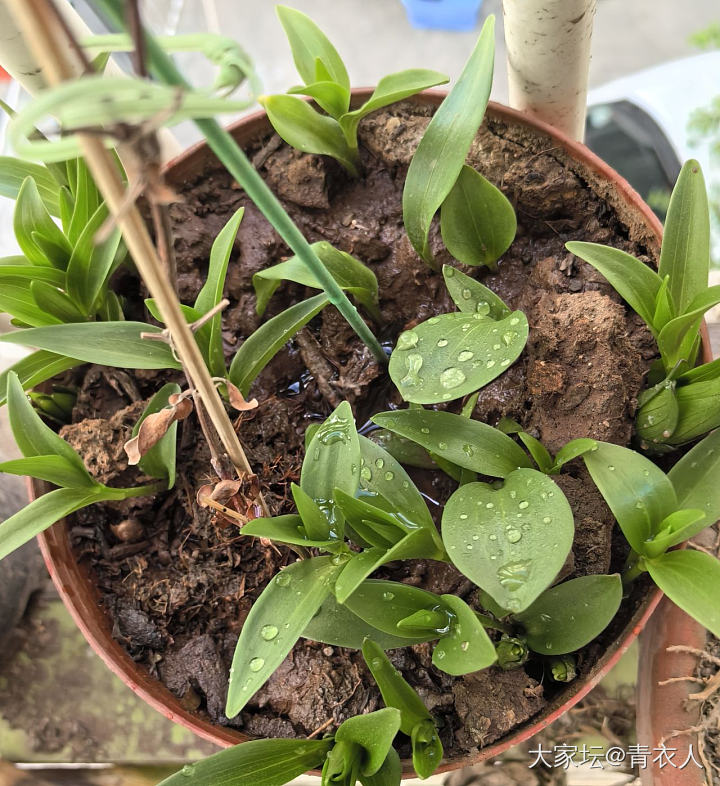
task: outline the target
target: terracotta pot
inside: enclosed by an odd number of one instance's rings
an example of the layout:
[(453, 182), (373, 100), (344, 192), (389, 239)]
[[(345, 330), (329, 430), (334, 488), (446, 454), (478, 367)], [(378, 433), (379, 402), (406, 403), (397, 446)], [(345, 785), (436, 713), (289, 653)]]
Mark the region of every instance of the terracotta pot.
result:
[[(111, 634), (111, 620), (98, 603), (99, 595), (85, 569), (76, 562), (68, 540), (65, 523), (60, 521), (38, 537), (51, 576), (59, 593), (78, 626), (94, 650), (129, 687), (155, 709), (204, 738), (221, 746), (229, 746), (246, 740), (247, 736), (238, 731), (218, 726), (187, 711), (167, 688), (133, 661)], [(501, 105), (491, 103), (488, 108), (488, 117), (531, 129), (540, 138), (542, 153), (552, 150), (555, 157), (574, 171), (614, 208), (624, 222), (634, 227), (635, 238), (657, 253), (659, 249), (662, 227), (656, 216), (629, 184), (590, 150), (547, 125)], [(454, 757), (443, 762), (439, 773), (475, 764), (494, 756), (529, 738), (550, 724), (584, 697), (607, 673), (625, 652), (647, 622), (662, 596), (660, 590), (649, 591), (615, 642), (606, 651), (588, 674), (554, 699), (538, 717), (491, 745), (473, 754)], [(166, 174), (170, 183), (179, 183), (203, 170), (214, 155), (201, 142), (170, 163)], [(258, 112), (241, 120), (229, 130), (241, 145), (271, 130), (265, 112)], [(445, 94), (439, 91), (429, 91), (414, 99), (424, 104), (437, 107)], [(32, 481), (31, 497), (46, 491), (46, 483)], [(364, 101), (369, 97), (371, 90), (355, 90), (354, 101)], [(404, 775), (409, 778), (413, 773), (410, 762), (404, 762)]]

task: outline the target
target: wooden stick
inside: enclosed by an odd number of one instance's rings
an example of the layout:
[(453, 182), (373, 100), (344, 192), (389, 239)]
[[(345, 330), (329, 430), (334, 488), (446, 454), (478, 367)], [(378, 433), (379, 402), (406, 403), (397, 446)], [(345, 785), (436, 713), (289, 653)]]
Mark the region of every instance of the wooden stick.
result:
[[(223, 446), (241, 479), (244, 473), (253, 474), (252, 470), (204, 361), (192, 332), (182, 313), (178, 300), (142, 218), (135, 204), (128, 207), (124, 200), (125, 190), (115, 163), (100, 139), (88, 134), (78, 134), (83, 154), (97, 185), (116, 220), (139, 272), (158, 308), (183, 366), (188, 369), (204, 403), (211, 421), (217, 431)], [(54, 17), (49, 9), (50, 0), (6, 0), (11, 9), (32, 51), (43, 68), (48, 84), (56, 85), (75, 76), (69, 48), (62, 44), (61, 32), (53, 22)], [(264, 500), (260, 494), (258, 500), (265, 516), (270, 515)]]

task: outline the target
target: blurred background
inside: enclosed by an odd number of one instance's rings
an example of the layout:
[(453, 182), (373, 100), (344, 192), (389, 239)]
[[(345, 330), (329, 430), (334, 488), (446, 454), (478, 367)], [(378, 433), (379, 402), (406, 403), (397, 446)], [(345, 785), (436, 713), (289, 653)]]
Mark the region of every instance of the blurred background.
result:
[[(211, 752), (213, 748), (148, 708), (109, 672), (89, 648), (54, 594), (33, 543), (15, 558), (0, 564), (0, 786), (67, 783), (125, 786), (153, 784), (185, 762)], [(586, 143), (626, 177), (662, 217), (681, 162), (691, 156), (700, 159), (714, 199), (715, 265), (720, 268), (720, 155), (713, 157), (713, 147), (720, 149), (720, 6), (717, 0), (598, 0), (592, 50)], [(492, 96), (498, 102), (508, 101), (501, 0), (485, 0), (471, 20), (448, 17), (438, 23), (446, 27), (467, 26), (468, 30), (419, 29), (411, 20), (413, 0), (344, 0), (290, 0), (290, 4), (310, 15), (326, 32), (344, 58), (354, 86), (374, 85), (382, 75), (408, 67), (429, 67), (456, 78), (470, 52), (483, 19), (491, 12), (497, 16), (495, 81)], [(144, 19), (157, 33), (172, 34), (207, 30), (237, 39), (253, 58), (266, 92), (283, 92), (298, 81), (290, 52), (271, 0), (147, 0)], [(577, 708), (542, 735), (545, 747), (556, 742), (604, 746), (634, 742), (633, 687), (637, 656), (632, 650), (610, 677)], [(492, 764), (450, 775), (448, 786), (527, 784), (620, 784), (633, 782), (638, 774), (615, 767), (611, 772), (587, 768), (553, 771), (528, 770), (528, 745), (505, 756), (501, 768)], [(23, 504), (24, 485), (5, 475), (0, 488), (1, 519)], [(11, 201), (0, 198), (0, 257), (15, 253)], [(212, 83), (212, 68), (199, 56), (181, 55), (181, 66), (197, 85)], [(0, 81), (0, 97), (13, 107), (25, 100), (17, 84)], [(84, 0), (72, 3), (94, 31), (103, 27)], [(191, 126), (179, 126), (176, 133), (183, 147), (197, 140)], [(3, 369), (16, 359), (13, 347), (4, 343), (0, 363)], [(9, 154), (4, 138), (5, 118), (0, 119), (0, 153)], [(9, 458), (7, 434), (0, 429), (0, 453)], [(717, 355), (719, 335), (715, 324), (711, 326)], [(1, 760), (20, 762), (20, 771)]]

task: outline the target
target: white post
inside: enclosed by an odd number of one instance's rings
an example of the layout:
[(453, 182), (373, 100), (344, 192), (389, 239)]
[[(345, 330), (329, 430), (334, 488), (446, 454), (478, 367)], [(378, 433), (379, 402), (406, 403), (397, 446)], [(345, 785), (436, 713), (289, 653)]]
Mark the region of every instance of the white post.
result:
[(502, 0), (507, 51), (510, 105), (552, 125), (574, 139), (583, 141), (591, 42), (596, 0)]

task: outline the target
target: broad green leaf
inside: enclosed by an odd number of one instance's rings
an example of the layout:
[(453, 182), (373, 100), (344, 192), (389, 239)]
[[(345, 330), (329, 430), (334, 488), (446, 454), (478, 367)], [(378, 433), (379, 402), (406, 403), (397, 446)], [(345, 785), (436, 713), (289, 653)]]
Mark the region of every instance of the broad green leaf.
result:
[(349, 101), (350, 81), (344, 64), (332, 43), (309, 17), (301, 12), (280, 4), (276, 9), (278, 16), (290, 43), (294, 62), (299, 74), (306, 84), (311, 84), (317, 80), (316, 60), (320, 60), (328, 77), (347, 91)]
[(83, 461), (73, 448), (44, 423), (30, 402), (15, 374), (9, 374), (7, 383), (8, 413), (11, 429), (17, 446), (25, 458), (56, 455), (64, 459), (67, 464), (76, 468), (77, 485), (92, 486), (96, 485), (85, 468)]
[[(440, 601), (439, 596), (416, 587), (402, 583), (369, 579), (363, 582), (360, 586), (347, 600), (345, 604), (349, 610), (370, 625), (385, 633), (395, 636), (403, 635), (404, 631), (398, 628), (398, 623), (416, 612), (437, 607)], [(408, 631), (408, 637), (413, 644), (422, 641), (432, 641), (440, 635), (437, 631), (424, 632)]]
[(453, 595), (442, 595), (441, 599), (453, 616), (449, 632), (439, 640), (433, 652), (432, 661), (437, 668), (451, 675), (462, 675), (483, 669), (494, 663), (497, 658), (494, 645), (473, 610), (461, 599)]
[(677, 425), (669, 441), (673, 444), (679, 445), (704, 435), (720, 425), (720, 377), (701, 381), (696, 381), (676, 388), (676, 397), (679, 409), (679, 415)]
[(282, 786), (308, 771), (320, 767), (334, 743), (331, 737), (324, 739), (270, 739), (254, 740), (231, 747), (191, 764), (164, 780), (157, 786)]
[[(34, 263), (40, 265), (52, 264), (42, 247), (37, 242), (32, 235), (38, 234), (43, 236), (49, 242), (58, 248), (64, 251), (66, 264), (71, 254), (70, 245), (62, 232), (53, 221), (41, 197), (33, 177), (27, 177), (22, 183), (16, 200), (13, 221), (13, 225), (16, 241), (25, 255)], [(65, 265), (54, 265), (61, 267)]]
[(528, 450), (540, 471), (546, 474), (551, 474), (554, 467), (554, 462), (550, 453), (540, 441), (528, 433), (523, 431), (519, 431), (518, 436)]
[(511, 311), (501, 298), (484, 285), (453, 267), (444, 264), (443, 273), (446, 286), (450, 295), (458, 308), (461, 312), (474, 314), (476, 313), (494, 320), (500, 320), (510, 315)]
[(418, 529), (410, 532), (387, 550), (373, 548), (354, 555), (345, 565), (336, 582), (335, 593), (338, 602), (343, 603), (347, 600), (363, 581), (382, 565), (395, 560), (418, 559), (441, 559), (445, 556), (444, 550), (439, 549), (434, 539), (429, 531), (425, 529)]
[(501, 191), (472, 167), (465, 165), (461, 170), (456, 182), (442, 204), (441, 213), (441, 232), (446, 248), (455, 259), (468, 265), (495, 267), (495, 263), (509, 247), (515, 238), (517, 223), (513, 206)]
[[(170, 425), (165, 435), (139, 460), (138, 466), (143, 472), (151, 477), (167, 480), (167, 489), (173, 488), (176, 476), (176, 464), (177, 420)], [(158, 412), (168, 406), (170, 396), (181, 392), (180, 386), (175, 383), (167, 383), (157, 391), (148, 403), (145, 409), (132, 430), (132, 437), (137, 436), (142, 422), (150, 415)]]
[(357, 176), (355, 157), (347, 142), (337, 121), (316, 111), (308, 102), (294, 96), (282, 95), (271, 95), (258, 99), (266, 111), (273, 127), (280, 137), (291, 146), (306, 153), (331, 156), (344, 166), (353, 176)]
[(85, 362), (124, 368), (145, 369), (179, 369), (180, 365), (173, 355), (168, 345), (160, 341), (140, 338), (140, 333), (161, 333), (160, 329), (148, 324), (128, 321), (122, 322), (80, 323), (31, 328), (0, 336), (0, 341), (46, 350)]
[(486, 483), (472, 483), (461, 486), (447, 502), (442, 518), (442, 537), (451, 560), (460, 571), (485, 591), (503, 608), (516, 613), (526, 609), (553, 581), (562, 567), (571, 547), (575, 531), (572, 511), (562, 491), (548, 476), (534, 470), (521, 468), (508, 475), (502, 488), (496, 489)]
[(64, 323), (85, 322), (85, 316), (78, 308), (70, 297), (61, 290), (43, 281), (33, 281), (30, 286), (31, 293), (38, 307), (44, 312)]
[(716, 637), (720, 636), (720, 606), (717, 601), (717, 589), (720, 584), (720, 562), (714, 557), (708, 554), (690, 549), (666, 552), (656, 559), (645, 560), (645, 564), (654, 582), (672, 601), (710, 631)]
[(431, 410), (415, 409), (378, 413), (371, 419), (377, 424), (416, 442), (443, 459), (475, 472), (495, 477), (506, 477), (520, 467), (530, 467), (531, 463), (527, 455), (509, 436), (486, 424), (450, 413)]
[(303, 524), (304, 529), (307, 535), (311, 539), (321, 541), (325, 541), (329, 540), (331, 536), (331, 532), (328, 519), (323, 511), (320, 507), (301, 487), (294, 483), (291, 483), (291, 492)]
[(22, 359), (0, 374), (0, 406), (6, 402), (7, 379), (10, 374), (16, 374), (24, 390), (32, 389), (37, 385), (57, 375), (78, 365), (77, 360), (45, 351), (36, 351)]
[(643, 442), (648, 444), (665, 442), (671, 437), (677, 426), (679, 415), (679, 408), (675, 393), (675, 381), (667, 381), (661, 385), (659, 390), (639, 407), (636, 417), (636, 430), (638, 435)]
[(699, 163), (692, 159), (684, 163), (672, 193), (665, 222), (659, 266), (659, 275), (663, 279), (667, 274), (670, 278), (669, 291), (678, 313), (683, 314), (693, 300), (707, 288), (710, 252), (710, 223), (707, 193), (703, 176)]
[(262, 325), (247, 338), (233, 358), (229, 372), (230, 381), (238, 387), (244, 395), (248, 395), (251, 384), (267, 364), (288, 341), (327, 305), (328, 301), (326, 294), (321, 294), (292, 306)]
[(97, 489), (86, 488), (63, 488), (52, 491), (38, 498), (0, 524), (0, 560), (62, 518), (81, 508), (100, 500)]
[(573, 241), (565, 244), (568, 250), (594, 267), (603, 275), (623, 299), (641, 316), (653, 333), (657, 335), (653, 320), (656, 308), (656, 301), (661, 285), (662, 280), (658, 274), (638, 259), (618, 249), (594, 243)]
[(381, 767), (377, 772), (372, 775), (366, 775), (359, 773), (358, 778), (362, 786), (399, 786), (402, 778), (402, 763), (396, 750), (392, 746), (388, 751), (386, 758)]
[(546, 655), (559, 655), (576, 651), (590, 642), (604, 630), (618, 611), (622, 600), (622, 583), (619, 574), (606, 575), (589, 575), (567, 581), (543, 592), (536, 601), (523, 612), (514, 615), (524, 627), (528, 645), (533, 651)]
[(679, 509), (700, 509), (704, 511), (708, 522), (713, 523), (720, 519), (720, 457), (720, 429), (708, 435), (680, 458), (670, 470), (668, 476), (676, 492)]
[(673, 546), (677, 545), (691, 538), (711, 525), (712, 522), (701, 509), (683, 509), (675, 512), (666, 517), (658, 526), (658, 533), (649, 541), (645, 545), (645, 551), (647, 558), (656, 558)]
[(332, 594), (327, 597), (319, 611), (307, 625), (303, 634), (304, 638), (336, 646), (360, 649), (366, 637), (370, 638), (384, 650), (394, 649), (428, 641), (430, 637), (435, 638), (437, 634), (419, 636), (415, 638), (403, 635), (395, 635), (379, 630), (366, 622), (351, 611), (346, 604), (339, 604)]
[(59, 200), (60, 185), (46, 167), (38, 164), (6, 156), (0, 156), (0, 195), (14, 200), (18, 195), (23, 182), (28, 177), (32, 177), (37, 187), (39, 195), (46, 209), (52, 216), (59, 217), (60, 213)]
[(609, 443), (597, 442), (597, 449), (584, 453), (583, 458), (592, 478), (611, 510), (631, 547), (640, 554), (644, 554), (644, 543), (656, 533), (658, 524), (668, 515), (677, 509), (677, 498), (670, 480), (652, 461), (629, 449)]
[(389, 105), (400, 101), (426, 89), (449, 82), (448, 77), (438, 72), (425, 69), (409, 69), (388, 75), (380, 79), (370, 98), (359, 108), (346, 114), (338, 120), (348, 140), (355, 139), (359, 122), (367, 115)]
[[(229, 260), (238, 230), (244, 214), (244, 206), (232, 216), (214, 240), (211, 250), (207, 278), (194, 304), (194, 309), (202, 314), (207, 313), (222, 300), (224, 286)], [(196, 332), (200, 344), (200, 333), (208, 348), (208, 366), (213, 375), (223, 377), (227, 374), (222, 339), (222, 314), (218, 313)]]
[(332, 117), (339, 120), (347, 110), (349, 97), (346, 89), (332, 81), (317, 81), (307, 85), (302, 85), (293, 87), (286, 92), (291, 95), (305, 95), (310, 97), (325, 111)]
[(410, 163), (403, 192), (403, 211), (405, 227), (412, 245), (420, 256), (430, 264), (434, 260), (428, 242), (429, 229), (434, 216), (455, 184), (485, 113), (492, 82), (494, 58), (494, 16), (490, 15), (486, 20), (477, 43), (458, 80), (433, 116)]
[(26, 458), (12, 460), (0, 463), (0, 472), (22, 476), (32, 477), (47, 481), (61, 487), (78, 488), (90, 488), (99, 486), (84, 469), (79, 469), (76, 462), (70, 461), (62, 455), (52, 454), (54, 455), (38, 455)]
[[(403, 516), (417, 526), (435, 530), (435, 525), (424, 499), (413, 482), (397, 460), (379, 445), (361, 434), (359, 438), (361, 454), (360, 489), (364, 492), (362, 500), (391, 512), (402, 511)], [(389, 508), (385, 505), (387, 501)]]
[(392, 745), (394, 739), (400, 727), (400, 711), (393, 707), (388, 707), (371, 713), (358, 715), (347, 719), (340, 726), (335, 735), (336, 743), (345, 742), (357, 745), (363, 750), (364, 754), (361, 766), (361, 772), (365, 775), (372, 775), (380, 769)]
[[(0, 267), (0, 289), (7, 283), (11, 283), (19, 281), (27, 282), (40, 281), (44, 282), (56, 287), (64, 288), (66, 281), (66, 276), (64, 272), (54, 268), (29, 264), (2, 264)], [(25, 257), (15, 258), (19, 261)]]
[(121, 239), (121, 232), (117, 229), (113, 230), (107, 240), (97, 245), (95, 241), (97, 234), (109, 215), (105, 204), (97, 208), (83, 228), (74, 247), (67, 270), (67, 292), (84, 309), (86, 314), (90, 314), (113, 268)]
[[(50, 325), (58, 325), (62, 321), (57, 317), (43, 311), (37, 303), (32, 292), (32, 281), (26, 278), (13, 277), (4, 280), (0, 289), (0, 311), (7, 313), (24, 324), (40, 327)], [(10, 337), (4, 339), (10, 342)], [(17, 335), (15, 332), (9, 335)]]
[(718, 358), (708, 363), (706, 363), (684, 372), (679, 376), (678, 381), (683, 384), (712, 380), (720, 378), (720, 358)]
[(378, 445), (402, 465), (425, 469), (433, 469), (437, 467), (427, 450), (413, 441), (385, 429), (377, 429), (372, 432), (369, 438)]
[[(379, 316), (378, 305), (378, 284), (374, 273), (364, 264), (350, 255), (335, 248), (325, 240), (311, 244), (313, 250), (341, 288), (349, 293), (375, 317)], [(314, 275), (296, 255), (283, 262), (272, 266), (253, 275), (253, 284), (256, 293), (258, 314), (263, 314), (272, 295), (284, 280), (290, 281), (321, 290), (323, 286)]]
[(404, 399), (409, 402), (427, 404), (450, 401), (474, 392), (499, 376), (520, 356), (526, 344), (528, 333), (527, 317), (518, 311), (498, 321), (489, 321), (479, 314), (448, 313), (433, 317), (410, 330), (401, 333), (390, 359), (389, 373)]
[(269, 539), (275, 542), (325, 549), (338, 543), (335, 539), (328, 538), (317, 540), (308, 537), (305, 531), (303, 520), (298, 514), (288, 514), (267, 518), (259, 518), (249, 521), (241, 530), (242, 535)]
[(253, 605), (243, 625), (233, 658), (227, 698), (226, 713), (230, 719), (238, 715), (252, 695), (258, 690), (283, 661), (329, 593), (333, 582), (342, 567), (332, 563), (331, 557), (316, 557), (291, 564), (273, 578)]
[(340, 489), (353, 497), (359, 487), (360, 463), (360, 447), (352, 410), (347, 401), (341, 403), (316, 431), (309, 445), (302, 465), (300, 485), (303, 491), (324, 509), (331, 527), (339, 525), (336, 514), (334, 501), (335, 489)]
[(686, 311), (681, 315), (667, 322), (660, 332), (657, 338), (658, 345), (665, 367), (669, 371), (675, 367), (680, 360), (685, 360), (690, 368), (694, 364), (695, 358), (698, 332), (703, 315), (711, 308), (720, 302), (720, 284), (704, 290), (686, 306)]

